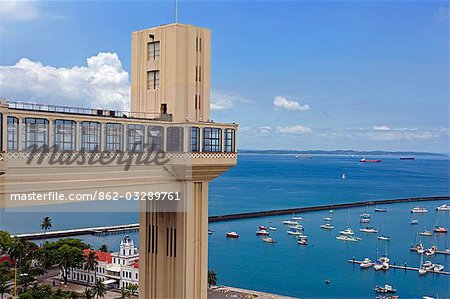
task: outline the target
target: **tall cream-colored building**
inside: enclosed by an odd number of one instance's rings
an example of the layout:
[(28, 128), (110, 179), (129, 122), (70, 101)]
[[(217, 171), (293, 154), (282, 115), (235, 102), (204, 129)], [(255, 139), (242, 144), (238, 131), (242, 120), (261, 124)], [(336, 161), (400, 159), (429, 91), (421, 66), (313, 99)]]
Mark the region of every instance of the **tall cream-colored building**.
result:
[[(61, 194), (88, 193), (127, 197), (135, 192), (172, 191), (182, 194), (183, 201), (159, 206), (153, 201), (142, 201), (140, 206), (139, 295), (141, 299), (188, 299), (207, 298), (208, 240), (208, 186), (210, 181), (237, 164), (237, 124), (210, 122), (210, 30), (184, 24), (169, 24), (132, 33), (131, 112), (56, 106), (44, 104), (11, 102), (6, 99), (0, 100), (0, 207), (8, 207), (18, 203), (11, 200), (11, 193), (42, 193), (57, 192)], [(159, 155), (152, 150), (164, 153), (165, 165), (139, 163), (139, 155), (148, 152), (152, 159)], [(57, 146), (58, 151), (33, 153), (33, 148), (48, 149)], [(118, 279), (114, 273), (106, 273), (108, 279)], [(130, 161), (127, 170), (120, 161)], [(81, 163), (68, 163), (72, 159)]]
[(175, 121), (205, 121), (209, 120), (210, 84), (211, 34), (209, 29), (175, 23), (133, 32), (132, 37), (131, 107), (133, 112), (147, 113), (151, 114), (165, 112), (172, 114)]

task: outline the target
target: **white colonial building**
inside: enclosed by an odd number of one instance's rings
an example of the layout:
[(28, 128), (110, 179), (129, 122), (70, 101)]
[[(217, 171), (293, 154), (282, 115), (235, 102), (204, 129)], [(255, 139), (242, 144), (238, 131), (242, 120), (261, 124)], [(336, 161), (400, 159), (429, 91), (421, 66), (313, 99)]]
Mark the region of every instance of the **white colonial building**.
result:
[[(125, 236), (121, 242), (119, 252), (111, 253), (95, 251), (98, 263), (95, 270), (89, 272), (83, 267), (70, 270), (68, 274), (68, 281), (93, 284), (96, 279), (103, 282), (106, 285), (116, 288), (125, 288), (132, 284), (138, 285), (139, 279), (139, 257), (138, 250), (129, 236)], [(83, 251), (86, 256), (93, 250), (87, 249)]]

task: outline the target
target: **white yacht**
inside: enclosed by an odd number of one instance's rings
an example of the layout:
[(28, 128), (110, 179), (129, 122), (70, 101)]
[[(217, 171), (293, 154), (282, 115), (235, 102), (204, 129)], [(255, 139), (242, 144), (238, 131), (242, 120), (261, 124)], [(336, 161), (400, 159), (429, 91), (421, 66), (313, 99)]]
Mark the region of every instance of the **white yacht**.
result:
[(420, 222), (416, 219), (412, 219), (410, 223), (412, 225), (416, 225)]
[(334, 229), (334, 226), (329, 223), (327, 223), (320, 226), (320, 227), (324, 229), (328, 229), (329, 230)]
[(297, 236), (302, 235), (302, 232), (301, 232), (297, 230), (291, 230), (287, 231), (287, 234), (290, 235), (295, 235)]
[(444, 266), (440, 264), (435, 264), (434, 268), (433, 270), (437, 272), (439, 272), (443, 270), (444, 268)]
[(378, 261), (377, 262), (373, 264), (374, 270), (377, 271), (382, 270), (383, 268), (383, 263), (382, 263)]
[(275, 227), (271, 227), (271, 225), (268, 229), (272, 231), (276, 231), (278, 229)]
[(419, 235), (424, 236), (432, 236), (433, 235), (431, 231), (429, 231), (425, 230), (425, 231), (419, 233)]
[(450, 211), (450, 205), (444, 204), (442, 205), (437, 207), (436, 210), (439, 211)]
[(289, 225), (299, 225), (299, 223), (297, 221), (287, 220), (282, 222), (284, 223), (282, 224)]
[(359, 267), (364, 269), (372, 267), (373, 265), (372, 261), (369, 258), (365, 258), (360, 265), (361, 266)]
[(303, 218), (299, 216), (295, 216), (290, 219), (294, 220), (303, 220)]
[(348, 228), (342, 231), (340, 231), (338, 232), (342, 235), (354, 235), (354, 233), (351, 228)]
[(346, 241), (350, 241), (355, 242), (359, 241), (359, 239), (353, 236), (349, 235), (342, 235), (342, 234), (338, 236), (337, 235), (336, 239)]
[(386, 241), (390, 241), (390, 236), (383, 235), (379, 235), (378, 237), (377, 235), (378, 240)]
[(263, 229), (259, 229), (261, 230), (256, 231), (256, 235), (262, 235), (266, 236), (269, 235), (269, 232)]
[(424, 207), (415, 207), (411, 209), (411, 213), (428, 213), (428, 210)]
[(295, 225), (292, 225), (288, 227), (295, 230), (303, 230), (303, 226), (299, 224)]
[(330, 217), (326, 217), (322, 219), (325, 221), (332, 221), (332, 218)]
[(267, 243), (276, 243), (276, 242), (273, 238), (269, 237), (263, 237), (262, 240)]
[(360, 228), (361, 233), (362, 232), (369, 233), (378, 233), (378, 230), (372, 227), (367, 227), (363, 228)]

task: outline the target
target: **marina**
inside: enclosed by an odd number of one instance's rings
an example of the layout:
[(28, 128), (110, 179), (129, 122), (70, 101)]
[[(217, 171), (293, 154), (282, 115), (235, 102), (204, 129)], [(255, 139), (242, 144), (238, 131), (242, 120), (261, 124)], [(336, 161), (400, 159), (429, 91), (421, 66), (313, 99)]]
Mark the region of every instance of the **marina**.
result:
[[(407, 266), (406, 264), (402, 265), (396, 265), (395, 262), (393, 264), (389, 263), (389, 268), (396, 269), (406, 270), (419, 272), (420, 269), (415, 267)], [(450, 275), (450, 272), (446, 271), (441, 271), (427, 270), (428, 273), (439, 274), (446, 275)], [(364, 261), (354, 260), (355, 259), (351, 259), (347, 261), (350, 263), (360, 265), (364, 263)]]

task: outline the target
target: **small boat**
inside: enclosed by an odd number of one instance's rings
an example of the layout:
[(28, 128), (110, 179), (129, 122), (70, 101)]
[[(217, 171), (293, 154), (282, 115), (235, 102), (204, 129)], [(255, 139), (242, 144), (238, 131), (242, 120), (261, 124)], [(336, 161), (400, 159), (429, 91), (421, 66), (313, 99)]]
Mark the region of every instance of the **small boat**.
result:
[(421, 268), (426, 270), (428, 271), (432, 271), (434, 269), (435, 265), (430, 261), (425, 261), (422, 265), (422, 267)]
[(346, 180), (346, 176), (345, 173), (343, 173), (341, 178), (342, 180)]
[(383, 235), (379, 235), (377, 238), (379, 239), (377, 240), (390, 241), (390, 236)]
[(269, 235), (269, 232), (265, 230), (261, 229), (261, 230), (256, 231), (256, 235), (265, 235), (265, 236)]
[(359, 216), (362, 218), (371, 218), (371, 214), (367, 213), (364, 213)]
[(360, 265), (360, 268), (364, 269), (372, 267), (373, 265), (372, 261), (368, 258), (365, 258)]
[(267, 243), (276, 243), (276, 242), (273, 238), (269, 237), (263, 237), (262, 240)]
[(431, 246), (431, 247), (425, 250), (424, 251), (425, 255), (430, 256), (434, 255), (437, 250), (437, 247), (435, 246)]
[(328, 212), (329, 214), (333, 214), (334, 212), (334, 210), (329, 210)]
[(327, 223), (320, 226), (322, 229), (330, 229), (328, 230), (334, 229), (334, 226), (329, 223)]
[(434, 268), (433, 269), (434, 271), (439, 272), (443, 270), (444, 270), (444, 266), (440, 264), (435, 264)]
[(340, 231), (338, 232), (342, 235), (354, 235), (354, 231), (353, 233), (352, 229), (348, 228), (342, 231)]
[(450, 211), (450, 205), (444, 204), (435, 208), (437, 209), (435, 210), (440, 211)]
[(448, 229), (447, 229), (443, 227), (437, 226), (432, 230), (436, 233), (448, 233)]
[(377, 262), (373, 264), (374, 270), (377, 271), (382, 270), (383, 268), (383, 263), (382, 263), (378, 261)]
[(364, 228), (361, 228), (360, 230), (361, 232), (370, 233), (378, 233), (378, 230), (372, 227), (368, 227)]
[(387, 212), (387, 209), (385, 208), (377, 208), (379, 207), (375, 208), (375, 212)]
[(410, 225), (416, 225), (420, 222), (416, 219), (412, 219), (414, 220), (411, 220)]
[(378, 260), (379, 261), (382, 263), (389, 263), (390, 261), (390, 259), (385, 255), (381, 256)]
[(275, 231), (278, 229), (275, 227), (271, 227), (271, 226), (267, 229), (271, 231)]
[(332, 221), (332, 218), (330, 217), (326, 217), (322, 219), (325, 221)]
[(308, 239), (308, 236), (306, 235), (298, 235), (297, 238), (299, 240), (304, 239)]
[(383, 161), (379, 159), (369, 159), (363, 158), (358, 162), (367, 163), (379, 163)]
[(419, 233), (419, 235), (424, 236), (432, 236), (432, 232), (430, 231), (425, 230), (425, 231)]
[(259, 227), (260, 230), (266, 230), (269, 228), (265, 227), (267, 226), (261, 225)]
[(411, 209), (411, 213), (426, 213), (429, 211), (424, 207), (415, 207)]
[(295, 216), (290, 219), (294, 220), (303, 220), (303, 218), (299, 216)]
[(307, 245), (308, 243), (307, 239), (301, 239), (296, 242), (300, 245)]
[(227, 239), (228, 238), (239, 238), (239, 234), (237, 232), (233, 231), (229, 232), (226, 234)]
[(411, 156), (404, 156), (400, 157), (400, 160), (415, 160), (415, 157)]
[(299, 224), (297, 225), (290, 226), (288, 227), (294, 230), (303, 230), (303, 226)]
[(359, 238), (353, 237), (355, 236), (345, 235), (340, 235), (336, 237), (336, 239), (346, 241), (350, 241), (355, 242), (359, 241)]
[(379, 293), (394, 293), (396, 292), (396, 288), (395, 290), (391, 285), (386, 284), (383, 286), (377, 286), (375, 287), (375, 291)]
[(368, 218), (361, 218), (360, 221), (360, 223), (370, 223), (370, 219)]
[(418, 270), (419, 275), (425, 275), (427, 272), (427, 270), (426, 270), (422, 268)]
[(210, 235), (214, 233), (216, 231), (212, 229), (208, 229), (208, 234)]
[(299, 223), (297, 221), (287, 220), (282, 222), (284, 223), (282, 224), (289, 225), (298, 225)]
[(286, 234), (291, 235), (297, 235), (297, 236), (302, 234), (300, 231), (296, 230), (290, 230), (286, 232), (288, 233)]

